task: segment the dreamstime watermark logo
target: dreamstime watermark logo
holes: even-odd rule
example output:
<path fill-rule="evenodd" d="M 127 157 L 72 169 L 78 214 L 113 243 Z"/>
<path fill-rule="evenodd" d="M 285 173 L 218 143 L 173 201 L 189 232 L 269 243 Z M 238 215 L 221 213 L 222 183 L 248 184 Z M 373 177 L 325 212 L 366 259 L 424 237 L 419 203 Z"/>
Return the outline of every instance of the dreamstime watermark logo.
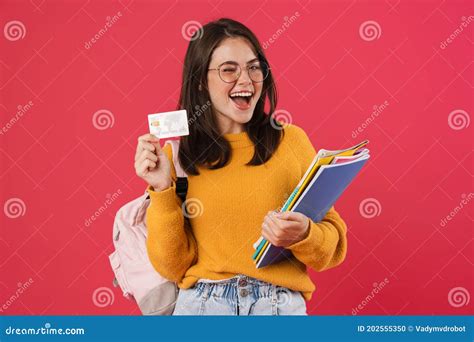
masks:
<path fill-rule="evenodd" d="M 22 283 L 23 282 L 18 282 L 17 284 L 17 288 L 14 294 L 11 295 L 0 307 L 0 312 L 6 311 L 27 289 L 33 284 L 34 280 L 30 277 L 26 282 Z"/>
<path fill-rule="evenodd" d="M 87 40 L 84 44 L 85 49 L 89 49 L 103 37 L 110 28 L 122 17 L 122 14 L 119 10 L 115 15 L 106 17 L 106 22 L 104 26 L 88 41 Z"/>
<path fill-rule="evenodd" d="M 442 49 L 446 49 L 448 45 L 452 43 L 469 25 L 474 19 L 474 16 L 471 16 L 467 17 L 463 16 L 461 19 L 461 23 L 445 40 L 440 42 L 440 48 Z"/>
<path fill-rule="evenodd" d="M 12 41 L 17 41 L 24 38 L 26 35 L 26 29 L 24 25 L 21 21 L 16 20 L 12 20 L 14 21 L 7 22 L 4 27 L 4 35 L 7 40 Z"/>
<path fill-rule="evenodd" d="M 456 109 L 451 112 L 448 116 L 448 124 L 451 129 L 456 130 L 461 130 L 465 128 L 469 127 L 470 122 L 470 118 L 469 114 L 465 111 L 460 109 Z"/>
<path fill-rule="evenodd" d="M 382 210 L 381 204 L 380 203 L 377 199 L 373 198 L 367 198 L 362 201 L 359 206 L 359 210 L 362 217 L 369 219 L 373 218 L 380 215 Z"/>
<path fill-rule="evenodd" d="M 265 41 L 262 44 L 263 49 L 267 49 L 270 45 L 274 44 L 285 31 L 290 28 L 291 25 L 300 17 L 300 13 L 297 11 L 292 15 L 283 17 L 284 21 L 282 25 L 273 33 L 271 37 L 270 37 Z"/>
<path fill-rule="evenodd" d="M 193 41 L 202 38 L 203 34 L 203 29 L 202 25 L 198 21 L 192 20 L 184 23 L 181 30 L 182 35 L 185 40 L 189 41 Z"/>
<path fill-rule="evenodd" d="M 203 114 L 211 107 L 211 102 L 208 100 L 204 105 L 200 106 L 201 105 L 196 105 L 195 108 L 194 112 L 193 110 L 191 117 L 188 119 L 188 123 L 189 127 L 191 125 Z"/>
<path fill-rule="evenodd" d="M 368 127 L 389 105 L 389 103 L 386 99 L 381 105 L 374 105 L 373 108 L 372 112 L 368 118 L 360 125 L 354 130 L 352 132 L 352 138 L 354 139 Z"/>
<path fill-rule="evenodd" d="M 292 123 L 292 117 L 291 113 L 286 110 L 282 109 L 278 109 L 271 114 L 271 118 L 270 123 L 273 128 L 279 130 L 281 130 L 288 126 Z M 276 123 L 277 120 L 281 125 L 281 126 Z"/>
<path fill-rule="evenodd" d="M 202 203 L 199 199 L 195 198 L 190 198 L 188 199 L 187 199 L 183 202 L 182 207 L 183 215 L 188 218 L 195 218 L 202 215 L 204 211 L 204 208 Z"/>
<path fill-rule="evenodd" d="M 284 307 L 291 304 L 292 300 L 292 296 L 288 290 L 286 289 L 278 289 L 276 293 L 277 295 L 276 301 L 277 301 L 279 307 Z"/>
<path fill-rule="evenodd" d="M 10 198 L 12 199 L 7 200 L 4 205 L 4 212 L 7 217 L 10 218 L 14 219 L 25 215 L 26 211 L 26 206 L 24 202 L 24 201 L 19 198 Z"/>
<path fill-rule="evenodd" d="M 40 327 L 38 328 L 29 326 L 27 327 L 14 327 L 10 326 L 5 329 L 5 334 L 8 335 L 85 335 L 85 328 L 53 328 L 51 324 L 48 322 L 44 324 L 44 327 Z"/>
<path fill-rule="evenodd" d="M 450 290 L 448 294 L 448 301 L 450 305 L 456 308 L 457 308 L 468 305 L 470 300 L 470 295 L 467 289 L 463 287 L 455 287 Z"/>
<path fill-rule="evenodd" d="M 357 315 L 365 306 L 369 304 L 382 289 L 389 283 L 389 280 L 390 279 L 386 278 L 379 283 L 374 282 L 376 283 L 373 284 L 373 288 L 371 291 L 356 307 L 352 309 L 352 315 Z"/>
<path fill-rule="evenodd" d="M 117 189 L 117 191 L 112 194 L 109 193 L 105 195 L 106 199 L 103 205 L 100 206 L 94 213 L 94 214 L 87 218 L 84 222 L 84 226 L 87 227 L 91 226 L 96 219 L 99 218 L 122 193 L 121 189 Z"/>
<path fill-rule="evenodd" d="M 381 27 L 380 26 L 376 21 L 370 20 L 362 23 L 359 28 L 359 34 L 361 38 L 365 41 L 373 41 L 379 39 L 382 33 Z"/>
<path fill-rule="evenodd" d="M 105 130 L 114 126 L 115 120 L 113 113 L 110 111 L 105 109 L 101 109 L 94 113 L 92 118 L 92 122 L 94 127 L 99 130 Z"/>
<path fill-rule="evenodd" d="M 465 208 L 466 205 L 470 203 L 470 202 L 474 197 L 474 193 L 470 192 L 472 193 L 466 194 L 462 194 L 461 196 L 461 200 L 458 205 L 457 205 L 451 210 L 449 214 L 442 218 L 439 225 L 444 228 L 448 223 L 448 221 L 451 221 L 461 210 Z"/>
<path fill-rule="evenodd" d="M 92 299 L 93 302 L 96 306 L 101 308 L 112 305 L 114 301 L 114 294 L 112 290 L 110 288 L 106 287 L 99 287 L 93 292 Z"/>
<path fill-rule="evenodd" d="M 23 105 L 18 105 L 17 107 L 17 111 L 13 117 L 0 129 L 0 135 L 3 135 L 7 133 L 23 116 L 25 114 L 29 111 L 34 104 L 33 101 L 29 101 L 27 104 Z"/>

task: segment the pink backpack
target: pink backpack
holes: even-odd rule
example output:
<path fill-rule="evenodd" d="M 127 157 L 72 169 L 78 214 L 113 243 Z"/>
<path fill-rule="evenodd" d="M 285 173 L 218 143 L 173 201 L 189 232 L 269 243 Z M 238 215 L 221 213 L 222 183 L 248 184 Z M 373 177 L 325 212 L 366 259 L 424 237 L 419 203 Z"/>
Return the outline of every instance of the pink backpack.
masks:
<path fill-rule="evenodd" d="M 149 260 L 146 246 L 147 230 L 145 217 L 150 201 L 147 191 L 143 195 L 121 207 L 116 214 L 113 230 L 113 242 L 116 249 L 109 257 L 115 277 L 113 284 L 120 287 L 125 297 L 136 301 L 143 315 L 171 315 L 174 309 L 178 291 L 176 284 L 162 277 L 154 268 Z M 171 144 L 174 164 L 178 180 L 185 181 L 187 176 L 180 166 L 178 158 L 179 140 L 168 140 L 165 144 Z"/>

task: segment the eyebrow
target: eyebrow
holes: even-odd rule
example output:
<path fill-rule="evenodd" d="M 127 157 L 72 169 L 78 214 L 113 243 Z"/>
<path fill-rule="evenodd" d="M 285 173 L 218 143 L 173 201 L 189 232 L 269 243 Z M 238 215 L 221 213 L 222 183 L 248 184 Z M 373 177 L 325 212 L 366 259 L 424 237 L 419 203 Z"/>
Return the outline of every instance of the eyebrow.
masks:
<path fill-rule="evenodd" d="M 259 61 L 258 57 L 255 58 L 246 62 L 246 64 L 250 64 L 254 62 Z M 230 63 L 235 64 L 240 64 L 235 61 L 226 61 L 220 64 Z"/>

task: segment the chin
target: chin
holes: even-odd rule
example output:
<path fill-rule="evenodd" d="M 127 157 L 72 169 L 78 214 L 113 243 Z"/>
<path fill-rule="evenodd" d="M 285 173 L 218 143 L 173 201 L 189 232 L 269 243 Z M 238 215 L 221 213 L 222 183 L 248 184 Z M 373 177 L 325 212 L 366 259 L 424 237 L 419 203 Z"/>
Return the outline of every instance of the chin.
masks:
<path fill-rule="evenodd" d="M 231 119 L 236 122 L 242 124 L 244 124 L 250 121 L 253 115 L 253 113 L 254 109 L 249 109 L 245 111 L 236 111 L 234 110 L 232 116 L 231 114 Z"/>

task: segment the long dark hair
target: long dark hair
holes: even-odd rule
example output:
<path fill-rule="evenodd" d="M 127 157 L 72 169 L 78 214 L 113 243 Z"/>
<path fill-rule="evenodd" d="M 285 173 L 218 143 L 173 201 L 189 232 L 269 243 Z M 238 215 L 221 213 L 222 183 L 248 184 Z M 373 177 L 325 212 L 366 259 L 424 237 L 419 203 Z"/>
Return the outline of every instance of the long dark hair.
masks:
<path fill-rule="evenodd" d="M 224 39 L 231 37 L 240 37 L 246 39 L 252 46 L 259 60 L 267 65 L 269 65 L 262 48 L 257 38 L 246 26 L 232 19 L 224 18 L 205 24 L 200 30 L 196 31 L 191 39 L 186 53 L 183 70 L 182 85 L 178 108 L 187 110 L 190 134 L 180 139 L 179 160 L 184 170 L 191 175 L 199 175 L 198 166 L 210 169 L 217 169 L 226 165 L 231 157 L 231 148 L 229 142 L 219 133 L 216 119 L 213 114 L 207 83 L 207 75 L 212 53 Z M 252 158 L 246 165 L 260 165 L 269 160 L 278 147 L 284 133 L 281 124 L 275 120 L 271 114 L 274 112 L 277 102 L 277 91 L 271 71 L 263 83 L 261 96 L 258 101 L 250 121 L 243 126 L 254 146 L 254 154 Z M 269 113 L 265 113 L 265 106 L 267 98 Z"/>

